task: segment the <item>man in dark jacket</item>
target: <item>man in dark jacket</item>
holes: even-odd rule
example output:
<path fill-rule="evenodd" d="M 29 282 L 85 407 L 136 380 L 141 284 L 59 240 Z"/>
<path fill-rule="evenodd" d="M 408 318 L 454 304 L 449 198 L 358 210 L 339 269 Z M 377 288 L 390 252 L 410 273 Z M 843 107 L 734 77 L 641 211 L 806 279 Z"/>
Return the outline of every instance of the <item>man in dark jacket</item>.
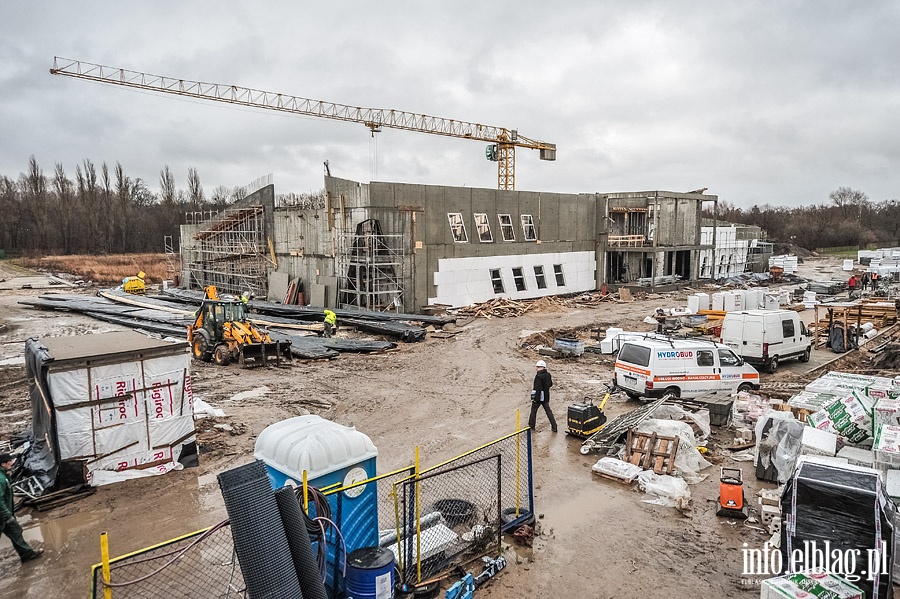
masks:
<path fill-rule="evenodd" d="M 532 404 L 528 424 L 531 429 L 535 430 L 537 411 L 539 407 L 543 406 L 551 425 L 552 431 L 557 433 L 557 424 L 549 405 L 550 397 L 550 388 L 552 385 L 552 379 L 550 374 L 546 369 L 546 364 L 543 360 L 539 360 L 536 364 L 537 373 L 534 380 L 533 389 L 531 393 Z"/>
<path fill-rule="evenodd" d="M 0 526 L 3 532 L 11 541 L 22 562 L 37 558 L 43 553 L 43 549 L 34 550 L 24 541 L 22 529 L 16 520 L 14 514 L 13 493 L 11 485 L 8 479 L 8 475 L 15 461 L 15 457 L 7 453 L 0 453 Z"/>

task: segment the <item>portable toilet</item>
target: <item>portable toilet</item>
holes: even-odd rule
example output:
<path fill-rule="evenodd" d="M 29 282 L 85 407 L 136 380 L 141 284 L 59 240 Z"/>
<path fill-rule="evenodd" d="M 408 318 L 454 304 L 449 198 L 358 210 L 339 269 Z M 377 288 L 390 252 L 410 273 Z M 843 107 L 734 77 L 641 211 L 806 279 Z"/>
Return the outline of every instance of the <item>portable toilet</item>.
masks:
<path fill-rule="evenodd" d="M 319 489 L 338 486 L 347 486 L 376 476 L 377 449 L 368 436 L 352 427 L 343 426 L 315 415 L 306 415 L 288 419 L 269 426 L 260 433 L 255 445 L 254 456 L 265 463 L 267 474 L 274 490 L 284 486 L 302 486 L 302 472 L 307 471 L 308 485 Z M 357 487 L 328 496 L 332 519 L 339 528 L 348 554 L 356 549 L 378 545 L 377 483 L 368 483 Z M 332 586 L 340 561 L 334 559 L 338 541 L 332 530 L 329 534 L 327 585 Z"/>

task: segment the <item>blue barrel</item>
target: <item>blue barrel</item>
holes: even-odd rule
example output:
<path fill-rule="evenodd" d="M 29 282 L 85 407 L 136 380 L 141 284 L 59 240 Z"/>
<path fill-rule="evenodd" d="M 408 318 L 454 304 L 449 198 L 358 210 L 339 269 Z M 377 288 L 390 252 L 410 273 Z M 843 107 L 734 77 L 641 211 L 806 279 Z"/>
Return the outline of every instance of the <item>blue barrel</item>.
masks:
<path fill-rule="evenodd" d="M 345 585 L 347 599 L 392 599 L 394 586 L 394 555 L 392 551 L 386 548 L 376 547 L 363 547 L 353 551 L 347 556 Z"/>

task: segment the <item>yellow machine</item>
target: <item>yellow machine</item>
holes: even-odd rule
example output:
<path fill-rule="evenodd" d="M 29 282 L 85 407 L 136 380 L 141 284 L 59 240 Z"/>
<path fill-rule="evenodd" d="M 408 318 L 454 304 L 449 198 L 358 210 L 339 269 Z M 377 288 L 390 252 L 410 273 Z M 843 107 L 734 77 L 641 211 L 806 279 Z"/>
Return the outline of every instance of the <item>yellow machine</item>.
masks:
<path fill-rule="evenodd" d="M 140 295 L 144 295 L 146 292 L 145 280 L 146 274 L 144 271 L 140 271 L 137 275 L 123 279 L 123 288 L 126 293 Z"/>
<path fill-rule="evenodd" d="M 217 365 L 226 365 L 235 359 L 243 367 L 279 365 L 282 357 L 291 360 L 290 341 L 273 341 L 267 332 L 251 323 L 247 318 L 247 307 L 245 302 L 239 299 L 221 299 L 213 285 L 206 288 L 206 297 L 197 312 L 195 322 L 188 326 L 187 336 L 195 359 L 206 361 L 214 360 Z"/>

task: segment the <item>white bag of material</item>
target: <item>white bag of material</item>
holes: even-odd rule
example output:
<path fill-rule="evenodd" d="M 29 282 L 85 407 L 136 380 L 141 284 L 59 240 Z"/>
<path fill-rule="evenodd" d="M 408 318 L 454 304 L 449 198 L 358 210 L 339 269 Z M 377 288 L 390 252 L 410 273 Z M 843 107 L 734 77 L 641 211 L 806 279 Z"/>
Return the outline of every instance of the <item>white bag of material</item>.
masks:
<path fill-rule="evenodd" d="M 686 508 L 691 498 L 691 493 L 685 480 L 667 475 L 658 475 L 651 471 L 642 471 L 637 477 L 639 488 L 646 493 L 655 497 L 642 501 L 655 505 L 666 507 Z"/>
<path fill-rule="evenodd" d="M 641 467 L 616 458 L 607 456 L 600 459 L 591 469 L 598 474 L 605 475 L 624 481 L 633 482 L 643 470 Z"/>
<path fill-rule="evenodd" d="M 692 429 L 690 425 L 684 422 L 655 419 L 646 419 L 635 430 L 642 433 L 649 434 L 655 433 L 660 436 L 679 437 L 679 443 L 675 459 L 675 467 L 680 476 L 688 483 L 695 484 L 703 481 L 707 477 L 699 473 L 712 465 L 705 460 L 696 447 L 697 442 Z"/>
<path fill-rule="evenodd" d="M 208 417 L 225 417 L 225 412 L 219 408 L 215 408 L 201 399 L 195 397 L 193 404 L 194 419 Z"/>

